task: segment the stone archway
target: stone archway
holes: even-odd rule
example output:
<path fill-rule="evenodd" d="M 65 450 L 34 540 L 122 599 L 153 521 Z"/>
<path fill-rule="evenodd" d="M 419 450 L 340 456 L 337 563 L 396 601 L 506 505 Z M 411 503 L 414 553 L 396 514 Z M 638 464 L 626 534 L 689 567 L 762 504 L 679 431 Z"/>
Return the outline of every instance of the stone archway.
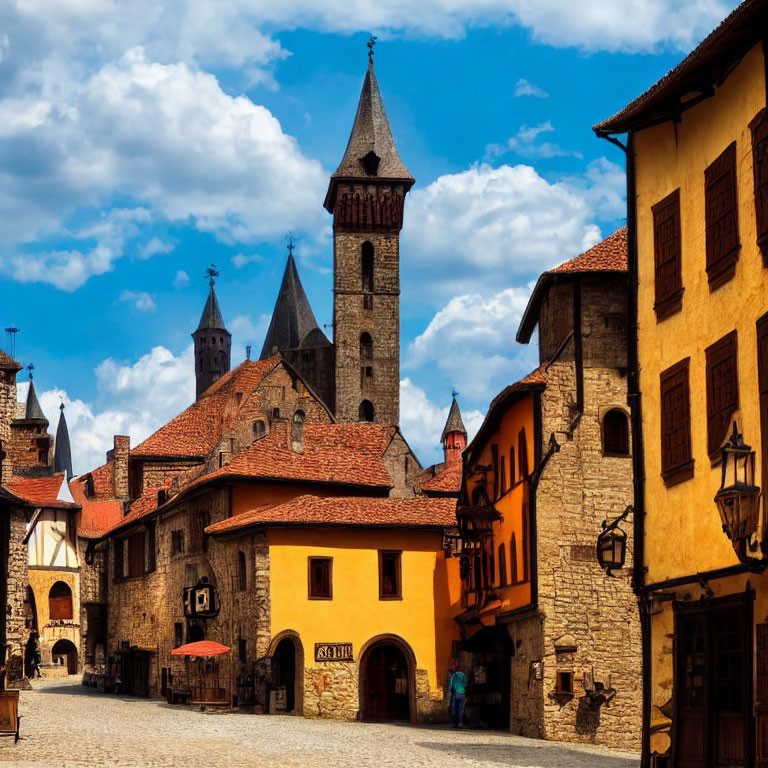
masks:
<path fill-rule="evenodd" d="M 418 715 L 416 700 L 416 658 L 409 644 L 402 638 L 396 635 L 387 634 L 377 636 L 368 641 L 361 650 L 359 657 L 359 696 L 360 718 L 364 720 L 404 720 L 417 723 Z"/>
<path fill-rule="evenodd" d="M 64 639 L 59 639 L 53 646 L 51 650 L 52 659 L 54 664 L 61 663 L 59 660 L 65 660 L 67 669 L 69 675 L 77 674 L 78 668 L 78 652 L 76 646 L 70 640 Z"/>
<path fill-rule="evenodd" d="M 292 630 L 286 630 L 277 634 L 270 643 L 269 655 L 272 659 L 272 682 L 269 693 L 269 714 L 279 713 L 303 715 L 304 681 L 304 650 L 299 634 Z M 284 709 L 276 709 L 279 704 L 284 700 Z"/>

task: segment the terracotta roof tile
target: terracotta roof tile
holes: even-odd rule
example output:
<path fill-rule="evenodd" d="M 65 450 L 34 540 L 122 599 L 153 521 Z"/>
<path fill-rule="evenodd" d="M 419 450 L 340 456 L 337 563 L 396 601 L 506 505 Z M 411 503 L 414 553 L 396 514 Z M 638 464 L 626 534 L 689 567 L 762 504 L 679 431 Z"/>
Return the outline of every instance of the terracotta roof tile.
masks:
<path fill-rule="evenodd" d="M 47 477 L 30 477 L 12 476 L 6 484 L 7 489 L 17 496 L 37 506 L 61 508 L 77 508 L 79 505 L 66 501 L 58 500 L 63 483 L 66 482 L 64 472 Z"/>
<path fill-rule="evenodd" d="M 85 490 L 84 475 L 70 481 L 69 485 L 73 498 L 82 508 L 78 530 L 78 535 L 84 538 L 97 538 L 102 535 L 123 518 L 123 502 L 113 499 L 100 499 L 96 497 L 86 497 Z M 111 496 L 111 484 L 108 492 Z"/>
<path fill-rule="evenodd" d="M 446 528 L 456 525 L 455 500 L 420 497 L 410 499 L 357 497 L 322 497 L 304 495 L 285 503 L 276 506 L 259 508 L 216 523 L 206 528 L 206 533 L 216 534 L 226 533 L 257 525 L 338 526 L 369 527 Z"/>
<path fill-rule="evenodd" d="M 454 493 L 458 494 L 461 486 L 462 474 L 462 465 L 460 463 L 448 468 L 426 481 L 420 483 L 420 489 L 425 492 L 435 492 Z"/>
<path fill-rule="evenodd" d="M 186 457 L 205 457 L 218 444 L 224 431 L 237 414 L 236 392 L 243 393 L 242 403 L 246 400 L 263 379 L 279 361 L 279 356 L 257 361 L 247 360 L 215 382 L 196 402 L 161 428 L 131 451 L 131 456 Z"/>
<path fill-rule="evenodd" d="M 546 290 L 559 277 L 591 273 L 628 273 L 628 253 L 627 226 L 621 228 L 582 254 L 550 270 L 544 272 L 539 278 L 526 307 L 515 339 L 520 343 L 528 343 L 538 322 L 541 304 Z"/>
<path fill-rule="evenodd" d="M 7 370 L 20 371 L 22 368 L 21 364 L 16 361 L 7 354 L 0 349 L 0 369 Z"/>
<path fill-rule="evenodd" d="M 381 459 L 395 432 L 395 428 L 374 424 L 329 424 L 305 423 L 303 430 L 303 453 L 293 452 L 289 442 L 289 428 L 287 424 L 275 424 L 269 434 L 254 443 L 236 456 L 225 466 L 201 477 L 189 484 L 185 490 L 222 478 L 271 478 L 375 487 L 392 487 L 392 480 Z"/>

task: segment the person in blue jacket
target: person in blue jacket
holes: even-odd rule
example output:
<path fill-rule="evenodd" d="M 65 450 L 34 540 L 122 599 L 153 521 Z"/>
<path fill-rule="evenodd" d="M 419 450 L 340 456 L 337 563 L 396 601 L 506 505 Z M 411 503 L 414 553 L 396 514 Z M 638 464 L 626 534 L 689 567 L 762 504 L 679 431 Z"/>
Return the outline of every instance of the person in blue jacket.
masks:
<path fill-rule="evenodd" d="M 450 697 L 450 711 L 452 720 L 456 728 L 463 724 L 463 717 L 466 693 L 467 679 L 465 675 L 461 670 L 457 659 L 451 659 L 450 670 L 451 673 L 449 685 Z"/>

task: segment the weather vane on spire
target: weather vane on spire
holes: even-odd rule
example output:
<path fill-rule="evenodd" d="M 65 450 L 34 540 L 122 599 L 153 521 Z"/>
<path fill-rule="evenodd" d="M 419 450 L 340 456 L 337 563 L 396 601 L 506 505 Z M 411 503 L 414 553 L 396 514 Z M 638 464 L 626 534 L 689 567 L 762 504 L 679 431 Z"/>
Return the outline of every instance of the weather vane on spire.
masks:
<path fill-rule="evenodd" d="M 289 255 L 293 256 L 293 251 L 296 245 L 296 240 L 294 236 L 293 232 L 289 232 L 286 237 L 286 241 L 288 250 L 289 251 Z"/>
<path fill-rule="evenodd" d="M 33 379 L 33 375 L 34 367 L 33 363 L 30 363 L 27 367 L 27 369 L 29 373 L 29 380 L 32 381 Z"/>
<path fill-rule="evenodd" d="M 374 49 L 374 45 L 377 40 L 377 36 L 371 36 L 367 44 L 367 46 L 369 49 L 368 55 L 369 63 L 373 63 Z"/>
<path fill-rule="evenodd" d="M 455 399 L 459 393 L 455 388 L 456 387 L 452 387 L 451 390 L 452 398 Z"/>
<path fill-rule="evenodd" d="M 210 267 L 205 270 L 206 275 L 208 278 L 210 287 L 213 287 L 215 281 L 214 278 L 219 276 L 220 272 L 216 270 L 216 265 L 212 263 Z"/>

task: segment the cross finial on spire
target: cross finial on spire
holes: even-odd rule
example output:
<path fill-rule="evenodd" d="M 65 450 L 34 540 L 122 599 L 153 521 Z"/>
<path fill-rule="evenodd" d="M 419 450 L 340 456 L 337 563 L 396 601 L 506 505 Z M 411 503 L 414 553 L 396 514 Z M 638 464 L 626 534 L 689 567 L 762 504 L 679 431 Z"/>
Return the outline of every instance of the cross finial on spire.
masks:
<path fill-rule="evenodd" d="M 369 47 L 368 57 L 369 63 L 373 63 L 374 49 L 374 45 L 377 40 L 377 36 L 371 36 L 367 44 L 368 49 Z"/>
<path fill-rule="evenodd" d="M 33 379 L 33 375 L 34 367 L 33 363 L 30 363 L 27 367 L 27 369 L 29 373 L 29 380 L 32 381 Z"/>
<path fill-rule="evenodd" d="M 212 263 L 210 267 L 205 270 L 206 275 L 208 278 L 210 287 L 214 287 L 213 286 L 215 282 L 214 278 L 219 276 L 220 272 L 216 270 L 216 265 Z"/>
<path fill-rule="evenodd" d="M 286 238 L 287 247 L 289 252 L 289 255 L 293 255 L 293 251 L 296 245 L 296 241 L 294 237 L 293 232 L 289 232 Z"/>

